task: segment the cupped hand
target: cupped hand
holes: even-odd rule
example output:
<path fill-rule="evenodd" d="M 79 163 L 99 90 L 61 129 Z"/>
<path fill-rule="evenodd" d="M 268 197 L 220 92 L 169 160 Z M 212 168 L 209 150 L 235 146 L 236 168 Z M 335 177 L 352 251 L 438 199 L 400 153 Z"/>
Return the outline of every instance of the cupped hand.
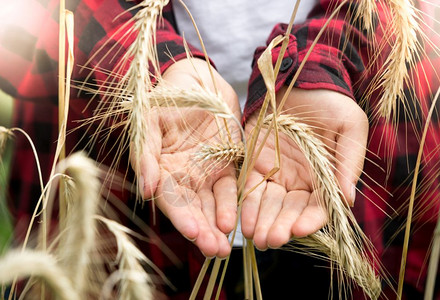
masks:
<path fill-rule="evenodd" d="M 302 237 L 314 233 L 325 225 L 327 221 L 326 212 L 318 203 L 317 192 L 315 188 L 313 172 L 305 157 L 296 144 L 284 134 L 280 134 L 280 170 L 269 179 L 260 184 L 255 190 L 251 192 L 243 202 L 242 213 L 242 231 L 244 236 L 254 240 L 256 247 L 263 250 L 267 248 L 277 248 L 288 242 L 293 237 Z M 317 137 L 325 144 L 331 155 L 331 160 L 335 168 L 335 175 L 348 205 L 353 205 L 355 196 L 355 186 L 361 173 L 365 156 L 368 131 L 368 119 L 360 107 L 350 98 L 342 94 L 327 90 L 312 90 L 292 89 L 283 108 L 283 114 L 292 114 L 303 120 L 306 124 L 310 125 Z M 272 133 L 265 144 L 247 181 L 245 190 L 249 190 L 258 185 L 275 165 L 275 143 Z M 248 136 L 258 120 L 256 114 L 248 120 L 245 129 Z M 286 89 L 282 88 L 277 95 L 278 103 Z M 264 134 L 264 128 L 259 139 L 260 145 Z"/>
<path fill-rule="evenodd" d="M 235 169 L 233 164 L 215 166 L 211 163 L 204 164 L 195 160 L 195 154 L 205 145 L 220 143 L 221 139 L 219 133 L 218 124 L 211 113 L 198 109 L 190 108 L 163 108 L 153 110 L 146 118 L 149 124 L 149 138 L 143 155 L 140 160 L 140 170 L 137 175 L 141 183 L 143 197 L 147 199 L 153 197 L 158 208 L 166 215 L 181 234 L 196 244 L 205 256 L 210 257 L 216 256 L 225 258 L 230 252 L 230 246 L 226 236 L 234 228 L 237 211 L 237 194 Z M 212 92 L 216 91 L 206 62 L 199 59 L 183 59 L 171 65 L 163 75 L 162 86 L 189 89 L 198 88 L 202 85 Z M 212 68 L 214 78 L 217 91 L 239 119 L 239 109 L 237 96 L 229 84 Z M 237 125 L 232 122 L 228 122 L 228 126 L 236 141 L 240 139 Z"/>

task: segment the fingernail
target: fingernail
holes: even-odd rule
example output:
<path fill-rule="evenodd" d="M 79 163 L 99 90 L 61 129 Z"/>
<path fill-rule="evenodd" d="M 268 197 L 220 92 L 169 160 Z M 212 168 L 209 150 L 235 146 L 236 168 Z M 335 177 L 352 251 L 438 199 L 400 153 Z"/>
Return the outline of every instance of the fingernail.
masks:
<path fill-rule="evenodd" d="M 197 238 L 195 238 L 191 239 L 186 236 L 182 234 L 183 237 L 187 239 L 187 240 L 191 242 L 195 242 Z"/>
<path fill-rule="evenodd" d="M 354 207 L 355 200 L 356 196 L 356 187 L 353 183 L 352 185 L 351 192 L 351 205 L 349 206 Z"/>
<path fill-rule="evenodd" d="M 141 195 L 142 199 L 144 199 L 144 183 L 145 185 L 144 177 L 141 175 L 138 179 L 138 183 L 140 195 Z"/>
<path fill-rule="evenodd" d="M 259 248 L 255 243 L 255 241 L 253 241 L 253 244 L 256 249 L 261 252 L 265 252 L 267 249 L 267 247 L 263 249 Z"/>
<path fill-rule="evenodd" d="M 223 257 L 217 257 L 219 260 L 223 261 L 227 259 L 229 256 L 230 258 L 230 252 L 227 256 Z"/>

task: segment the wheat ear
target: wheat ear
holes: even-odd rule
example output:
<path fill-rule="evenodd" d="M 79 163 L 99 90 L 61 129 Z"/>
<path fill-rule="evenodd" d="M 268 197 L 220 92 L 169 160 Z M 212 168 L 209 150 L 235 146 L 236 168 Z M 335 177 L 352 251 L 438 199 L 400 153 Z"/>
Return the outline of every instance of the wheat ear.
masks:
<path fill-rule="evenodd" d="M 12 251 L 0 259 L 0 267 L 2 271 L 0 273 L 0 283 L 4 284 L 8 284 L 17 278 L 23 278 L 28 277 L 39 278 L 49 286 L 58 299 L 67 300 L 77 300 L 81 299 L 76 289 L 74 289 L 68 277 L 58 265 L 56 259 L 52 256 L 44 252 L 33 251 L 29 250 L 21 251 Z"/>
<path fill-rule="evenodd" d="M 374 23 L 375 21 L 375 17 L 377 10 L 376 0 L 362 0 L 357 2 L 357 6 L 355 14 L 355 20 L 360 20 L 362 28 L 368 33 L 370 37 L 373 37 L 373 33 L 375 25 Z"/>
<path fill-rule="evenodd" d="M 384 71 L 380 74 L 381 80 L 380 86 L 383 90 L 383 94 L 378 104 L 378 114 L 388 120 L 391 118 L 391 113 L 396 112 L 397 98 L 403 102 L 405 97 L 403 91 L 404 85 L 408 80 L 408 70 L 407 66 L 413 66 L 417 51 L 420 46 L 417 37 L 417 32 L 420 30 L 416 15 L 416 10 L 413 4 L 412 0 L 390 0 L 389 5 L 391 9 L 391 23 L 390 27 L 391 33 L 395 38 L 392 42 L 393 45 L 391 51 L 384 64 Z"/>
<path fill-rule="evenodd" d="M 119 266 L 118 275 L 120 279 L 119 298 L 122 299 L 152 299 L 153 289 L 153 285 L 149 275 L 145 271 L 141 264 L 142 263 L 146 263 L 151 266 L 157 271 L 159 271 L 154 265 L 134 244 L 129 235 L 132 231 L 114 221 L 101 217 L 96 217 L 102 222 L 103 222 L 116 238 L 118 249 L 117 257 L 116 260 Z M 133 276 L 134 273 L 137 276 Z"/>
<path fill-rule="evenodd" d="M 211 160 L 215 161 L 216 163 L 227 162 L 225 163 L 235 162 L 239 162 L 243 160 L 245 155 L 244 150 L 244 146 L 242 142 L 237 144 L 233 143 L 227 142 L 226 143 L 210 145 L 205 145 L 195 154 L 195 158 L 200 161 L 205 162 Z"/>
<path fill-rule="evenodd" d="M 0 161 L 1 163 L 1 158 L 6 147 L 7 141 L 11 138 L 13 137 L 13 132 L 9 129 L 6 128 L 2 126 L 0 126 Z"/>
<path fill-rule="evenodd" d="M 101 113 L 101 117 L 97 118 L 91 117 L 91 122 L 101 119 L 96 131 L 103 131 L 109 123 L 113 124 L 124 125 L 119 147 L 116 154 L 114 164 L 118 164 L 120 155 L 127 149 L 127 143 L 131 144 L 128 151 L 136 163 L 133 168 L 136 172 L 140 172 L 140 156 L 144 153 L 147 143 L 148 121 L 145 117 L 150 110 L 150 106 L 146 101 L 148 92 L 153 88 L 152 78 L 161 79 L 155 38 L 158 21 L 162 13 L 162 8 L 168 4 L 169 0 L 144 0 L 132 8 L 132 10 L 138 9 L 138 13 L 121 28 L 128 28 L 121 39 L 122 44 L 133 35 L 134 39 L 112 71 L 104 71 L 98 66 L 94 67 L 93 71 L 102 71 L 109 76 L 105 81 L 98 84 L 98 90 L 92 91 L 96 94 L 101 96 L 102 100 L 96 110 Z M 120 115 L 113 113 L 119 110 L 121 103 L 127 100 L 131 101 L 130 109 L 125 115 L 125 111 L 120 111 Z M 103 57 L 107 57 L 110 53 L 106 53 Z M 91 143 L 97 142 L 95 138 Z M 120 118 L 125 121 L 120 123 Z M 114 129 L 113 125 L 110 130 Z M 104 142 L 108 141 L 107 137 Z"/>
<path fill-rule="evenodd" d="M 353 215 L 344 203 L 342 197 L 342 193 L 332 171 L 333 167 L 329 160 L 329 154 L 326 149 L 324 144 L 318 139 L 314 135 L 310 128 L 305 124 L 300 122 L 293 116 L 281 115 L 277 118 L 280 130 L 295 142 L 303 153 L 310 164 L 316 176 L 315 188 L 319 193 L 319 199 L 323 208 L 327 211 L 328 224 L 320 235 L 325 234 L 334 242 L 322 245 L 321 249 L 328 249 L 329 245 L 334 244 L 330 258 L 336 262 L 342 270 L 364 290 L 367 295 L 373 299 L 377 299 L 381 291 L 381 286 L 380 281 L 367 258 L 364 250 L 363 245 L 368 240 L 363 235 Z M 274 115 L 269 115 L 265 120 L 265 124 L 269 125 Z M 311 237 L 317 241 L 323 241 L 317 237 Z"/>
<path fill-rule="evenodd" d="M 72 155 L 60 163 L 58 167 L 61 171 L 70 177 L 71 189 L 68 210 L 66 217 L 66 229 L 61 233 L 63 237 L 58 248 L 58 256 L 68 275 L 77 291 L 82 293 L 85 289 L 88 281 L 88 276 L 87 272 L 90 261 L 89 256 L 95 245 L 95 228 L 96 226 L 94 216 L 96 213 L 100 197 L 100 183 L 98 179 L 99 174 L 99 170 L 93 161 L 80 152 Z"/>
<path fill-rule="evenodd" d="M 154 0 L 156 1 L 142 1 L 138 6 L 142 8 L 135 16 L 136 21 L 134 28 L 138 33 L 135 41 L 129 48 L 124 59 L 132 59 L 130 66 L 122 81 L 125 82 L 125 93 L 132 95 L 132 109 L 128 115 L 129 125 L 128 133 L 130 137 L 131 146 L 130 148 L 131 156 L 136 158 L 137 165 L 133 167 L 138 173 L 140 170 L 140 161 L 139 157 L 143 154 L 147 139 L 148 125 L 145 120 L 145 114 L 149 112 L 148 105 L 144 104 L 148 92 L 152 87 L 150 76 L 149 65 L 151 63 L 156 74 L 159 74 L 158 60 L 155 45 L 155 36 L 157 20 L 161 14 L 163 8 L 169 1 Z"/>

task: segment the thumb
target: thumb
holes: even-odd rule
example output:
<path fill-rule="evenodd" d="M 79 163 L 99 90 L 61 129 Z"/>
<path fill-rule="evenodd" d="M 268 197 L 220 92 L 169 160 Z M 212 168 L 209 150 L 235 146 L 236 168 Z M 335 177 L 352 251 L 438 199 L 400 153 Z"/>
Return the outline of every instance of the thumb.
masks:
<path fill-rule="evenodd" d="M 156 191 L 160 178 L 160 169 L 159 162 L 162 144 L 162 132 L 160 126 L 158 114 L 154 113 L 149 113 L 149 115 L 145 118 L 146 126 L 145 126 L 148 133 L 147 139 L 144 144 L 142 153 L 138 158 L 131 156 L 132 165 L 136 173 L 138 185 L 138 190 L 143 199 L 148 199 L 153 197 Z"/>
<path fill-rule="evenodd" d="M 356 189 L 356 185 L 362 172 L 366 151 L 366 146 L 368 135 L 368 119 L 362 111 L 358 119 L 351 118 L 351 121 L 346 121 L 336 141 L 336 152 L 335 156 L 336 160 L 336 177 L 338 181 L 345 199 L 348 205 L 353 206 L 355 201 Z"/>

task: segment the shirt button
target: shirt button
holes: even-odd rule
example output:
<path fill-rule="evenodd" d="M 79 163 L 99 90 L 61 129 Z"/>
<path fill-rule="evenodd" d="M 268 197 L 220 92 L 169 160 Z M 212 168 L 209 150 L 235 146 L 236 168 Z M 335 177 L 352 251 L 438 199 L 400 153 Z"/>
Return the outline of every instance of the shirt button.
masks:
<path fill-rule="evenodd" d="M 283 59 L 280 67 L 280 71 L 283 72 L 287 71 L 291 66 L 293 62 L 293 59 L 289 57 L 287 57 Z"/>

